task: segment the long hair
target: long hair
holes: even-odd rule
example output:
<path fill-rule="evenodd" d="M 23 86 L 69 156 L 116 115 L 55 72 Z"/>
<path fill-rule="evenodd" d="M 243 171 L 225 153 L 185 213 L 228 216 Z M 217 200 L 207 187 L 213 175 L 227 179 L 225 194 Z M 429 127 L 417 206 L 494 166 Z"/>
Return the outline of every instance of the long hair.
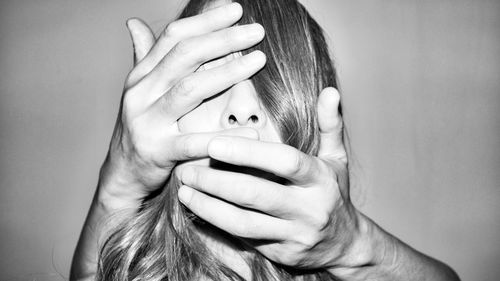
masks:
<path fill-rule="evenodd" d="M 267 32 L 263 42 L 243 53 L 258 49 L 266 53 L 268 60 L 266 66 L 251 78 L 260 99 L 270 117 L 276 125 L 283 142 L 309 154 L 317 155 L 319 143 L 319 131 L 317 119 L 317 98 L 322 89 L 329 86 L 337 88 L 336 74 L 322 29 L 301 4 L 294 0 L 236 0 L 242 5 L 244 13 L 240 24 L 259 22 Z M 165 187 L 156 195 L 145 200 L 141 209 L 131 218 L 121 224 L 106 240 L 99 255 L 97 280 L 172 281 L 196 280 L 201 277 L 211 280 L 246 280 L 215 257 L 197 235 L 196 228 L 200 223 L 200 219 L 193 219 L 193 215 L 180 204 L 177 198 L 177 191 L 180 185 L 174 177 L 170 177 Z M 324 270 L 304 271 L 290 268 L 271 262 L 255 250 L 248 249 L 223 231 L 211 228 L 240 246 L 242 251 L 250 251 L 246 260 L 252 272 L 252 280 L 292 280 L 315 281 L 338 280 L 333 276 Z M 183 18 L 199 14 L 213 0 L 191 0 L 186 6 L 179 17 Z M 205 223 L 203 227 L 212 227 Z"/>

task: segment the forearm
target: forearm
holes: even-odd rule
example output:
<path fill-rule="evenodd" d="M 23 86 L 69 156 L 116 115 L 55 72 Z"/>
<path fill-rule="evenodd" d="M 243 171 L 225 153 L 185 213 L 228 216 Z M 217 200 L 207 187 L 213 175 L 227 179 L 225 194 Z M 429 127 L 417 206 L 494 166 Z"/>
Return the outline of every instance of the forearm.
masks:
<path fill-rule="evenodd" d="M 139 207 L 139 200 L 122 200 L 115 194 L 110 193 L 109 190 L 119 190 L 110 187 L 118 183 L 104 180 L 101 172 L 101 177 L 80 235 L 80 237 L 73 257 L 70 276 L 70 280 L 93 280 L 97 270 L 98 255 L 101 244 L 111 229 L 120 221 L 134 214 Z M 110 219 L 116 216 L 119 220 Z"/>
<path fill-rule="evenodd" d="M 382 229 L 375 223 L 364 215 L 359 213 L 358 227 L 360 232 L 356 241 L 346 256 L 349 266 L 336 268 L 329 270 L 335 275 L 339 277 L 343 280 L 353 281 L 364 280 L 395 280 L 420 281 L 424 280 L 443 281 L 456 281 L 460 280 L 456 273 L 449 267 L 445 264 L 421 253 L 412 248 Z"/>

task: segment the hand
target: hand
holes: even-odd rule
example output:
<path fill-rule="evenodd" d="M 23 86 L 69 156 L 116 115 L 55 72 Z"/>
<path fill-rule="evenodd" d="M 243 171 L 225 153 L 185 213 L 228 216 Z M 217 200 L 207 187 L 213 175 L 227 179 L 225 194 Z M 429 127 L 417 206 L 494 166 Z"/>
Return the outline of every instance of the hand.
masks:
<path fill-rule="evenodd" d="M 127 22 L 134 45 L 134 67 L 127 77 L 120 111 L 106 160 L 101 171 L 101 187 L 108 197 L 139 200 L 161 186 L 166 180 L 177 161 L 207 156 L 207 144 L 214 136 L 228 134 L 256 138 L 256 132 L 250 129 L 241 129 L 212 133 L 200 133 L 182 134 L 178 129 L 177 120 L 200 104 L 203 100 L 224 90 L 241 81 L 249 78 L 264 66 L 266 58 L 262 52 L 256 51 L 217 67 L 202 71 L 196 71 L 202 64 L 228 54 L 246 49 L 260 42 L 264 36 L 263 27 L 257 24 L 233 26 L 242 16 L 242 10 L 240 4 L 232 3 L 195 16 L 178 20 L 168 25 L 157 41 L 148 26 L 138 19 L 132 19 Z"/>
<path fill-rule="evenodd" d="M 275 262 L 290 266 L 304 268 L 329 268 L 348 261 L 343 254 L 350 251 L 357 232 L 357 213 L 350 201 L 349 194 L 346 153 L 342 139 L 342 120 L 338 112 L 339 94 L 334 88 L 327 88 L 321 93 L 318 103 L 318 114 L 321 137 L 318 157 L 305 154 L 294 148 L 287 145 L 235 137 L 216 137 L 208 145 L 208 156 L 220 161 L 240 166 L 251 167 L 271 173 L 288 180 L 289 184 L 284 185 L 252 175 L 219 170 L 207 167 L 193 166 L 180 167 L 178 175 L 183 184 L 178 193 L 180 201 L 194 213 L 211 224 L 241 239 Z"/>

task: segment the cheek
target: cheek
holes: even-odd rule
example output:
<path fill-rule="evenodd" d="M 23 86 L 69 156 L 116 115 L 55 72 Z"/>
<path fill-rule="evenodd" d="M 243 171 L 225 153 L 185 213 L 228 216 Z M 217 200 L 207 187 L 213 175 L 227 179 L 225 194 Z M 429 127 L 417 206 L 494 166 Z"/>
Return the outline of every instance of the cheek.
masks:
<path fill-rule="evenodd" d="M 208 132 L 212 132 L 221 130 L 220 123 L 220 117 L 222 113 L 223 108 L 223 104 L 222 95 L 218 95 L 209 100 L 204 101 L 197 107 L 190 112 L 186 114 L 178 120 L 178 127 L 180 132 L 183 133 Z"/>
<path fill-rule="evenodd" d="M 268 122 L 266 123 L 266 127 L 264 128 L 260 134 L 260 139 L 264 141 L 272 142 L 281 143 L 283 142 L 279 133 L 276 126 L 272 120 L 268 116 Z"/>
<path fill-rule="evenodd" d="M 208 131 L 209 125 L 206 118 L 204 118 L 203 110 L 200 110 L 201 106 L 181 117 L 178 121 L 178 126 L 180 133 L 184 133 L 205 132 Z"/>

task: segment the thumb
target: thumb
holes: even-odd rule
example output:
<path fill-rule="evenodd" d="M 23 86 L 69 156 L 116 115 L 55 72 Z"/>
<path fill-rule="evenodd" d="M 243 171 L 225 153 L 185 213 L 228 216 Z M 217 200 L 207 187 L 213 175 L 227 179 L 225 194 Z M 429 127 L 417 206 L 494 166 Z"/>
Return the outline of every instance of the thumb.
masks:
<path fill-rule="evenodd" d="M 327 158 L 344 162 L 347 162 L 347 155 L 343 141 L 343 126 L 342 117 L 339 111 L 340 95 L 336 89 L 332 87 L 328 87 L 322 91 L 318 99 L 318 118 L 320 133 L 320 144 L 318 156 L 323 158 Z"/>
<path fill-rule="evenodd" d="M 134 65 L 141 61 L 149 52 L 155 43 L 156 40 L 154 34 L 146 23 L 145 23 L 140 19 L 136 18 L 132 18 L 126 21 L 127 27 L 130 33 L 131 38 L 133 43 L 134 53 Z"/>

